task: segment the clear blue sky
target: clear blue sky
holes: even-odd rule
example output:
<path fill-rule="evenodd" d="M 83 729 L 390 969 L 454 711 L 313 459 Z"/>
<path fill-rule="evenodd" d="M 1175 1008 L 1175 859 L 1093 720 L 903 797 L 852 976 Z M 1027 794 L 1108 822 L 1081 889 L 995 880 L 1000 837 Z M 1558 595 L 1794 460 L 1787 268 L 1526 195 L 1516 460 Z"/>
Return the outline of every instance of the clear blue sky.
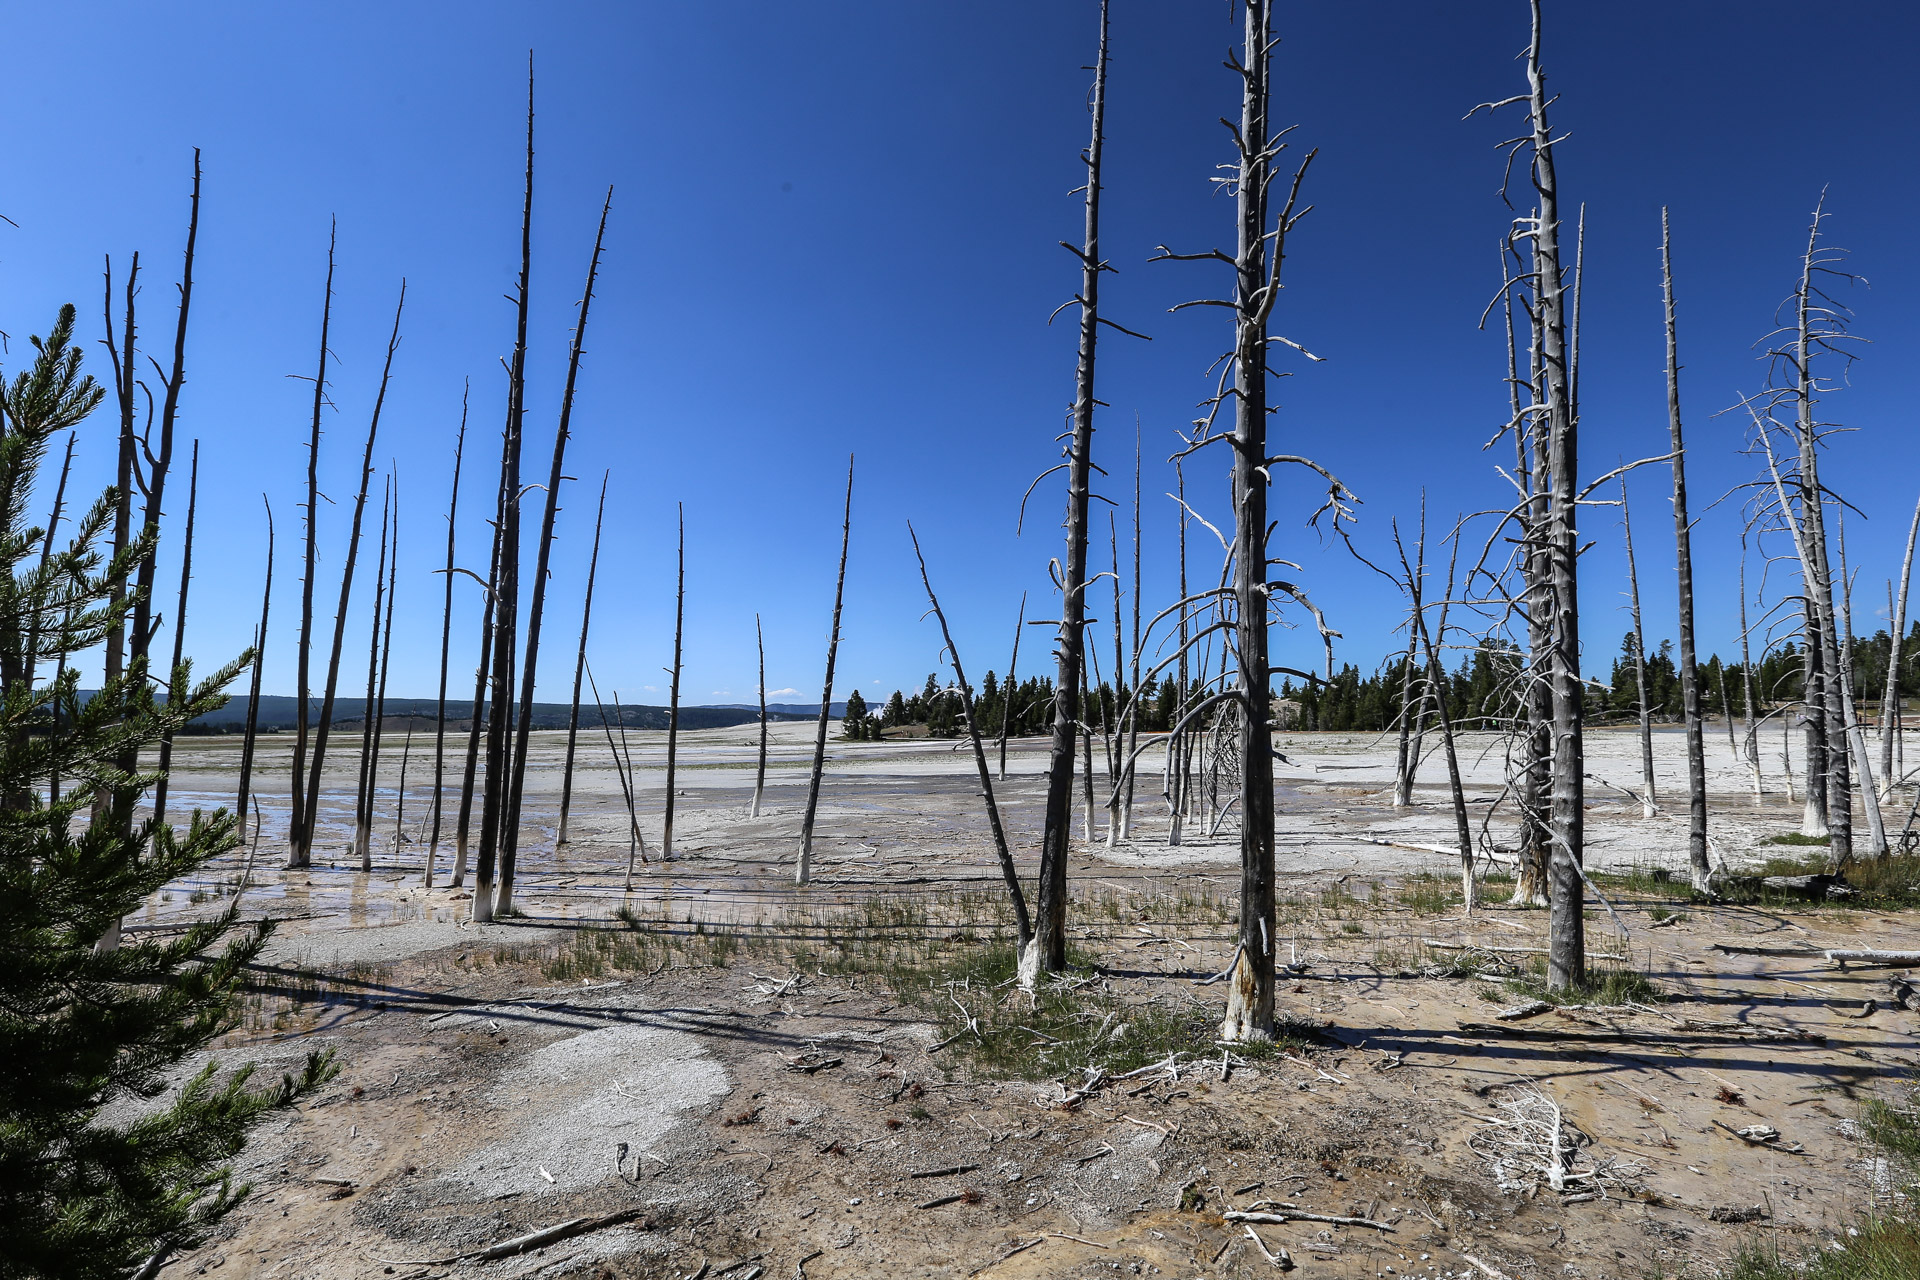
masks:
<path fill-rule="evenodd" d="M 688 702 L 751 700 L 754 611 L 767 619 L 769 689 L 817 699 L 847 452 L 860 458 L 839 693 L 918 685 L 938 656 L 904 532 L 915 520 L 972 669 L 1003 669 L 1019 593 L 1043 617 L 1062 489 L 1043 484 L 1019 539 L 1014 509 L 1029 479 L 1050 464 L 1073 379 L 1073 325 L 1045 320 L 1076 285 L 1077 200 L 1094 2 L 719 4 L 38 6 L 9 15 L 7 178 L 0 197 L 0 313 L 11 371 L 61 301 L 76 300 L 98 351 L 101 255 L 143 251 L 148 349 L 166 358 L 193 146 L 204 148 L 205 203 L 174 509 L 183 511 L 187 438 L 204 440 L 202 530 L 187 647 L 207 665 L 248 643 L 261 573 L 261 491 L 274 499 L 281 549 L 266 689 L 292 693 L 305 424 L 329 217 L 340 223 L 333 401 L 323 451 L 321 599 L 332 600 L 359 450 L 398 281 L 409 279 L 409 312 L 377 458 L 397 463 L 406 504 L 394 693 L 431 694 L 437 669 L 444 508 L 462 380 L 475 380 L 461 562 L 479 568 L 512 323 L 524 62 L 535 51 L 539 105 L 528 471 L 544 474 L 571 321 L 603 188 L 616 197 L 575 422 L 540 694 L 565 698 L 598 476 L 614 472 L 594 645 L 596 670 L 627 699 L 664 701 L 670 647 L 674 501 L 688 504 Z M 1832 236 L 1873 285 L 1850 292 L 1870 347 L 1831 412 L 1861 430 L 1837 443 L 1828 474 L 1873 519 L 1848 526 L 1863 630 L 1896 562 L 1916 486 L 1916 99 L 1914 10 L 1904 5 L 1549 4 L 1563 191 L 1589 208 L 1583 460 L 1589 474 L 1665 448 L 1657 210 L 1673 205 L 1694 489 L 1699 505 L 1753 474 L 1737 418 L 1711 416 L 1762 379 L 1751 349 L 1791 284 L 1809 209 L 1828 186 Z M 1526 12 L 1522 0 L 1284 6 L 1275 114 L 1319 152 L 1275 327 L 1328 358 L 1281 385 L 1275 437 L 1335 468 L 1362 497 L 1360 542 L 1376 551 L 1428 488 L 1436 517 L 1506 500 L 1481 443 L 1504 414 L 1502 338 L 1475 325 L 1495 282 L 1500 124 L 1460 118 L 1474 103 L 1518 91 Z M 1136 413 L 1147 436 L 1148 604 L 1172 598 L 1171 430 L 1189 420 L 1225 334 L 1220 311 L 1165 311 L 1220 284 L 1203 266 L 1145 263 L 1154 246 L 1228 243 L 1230 207 L 1208 193 L 1235 101 L 1227 6 L 1115 0 L 1107 185 L 1108 315 L 1156 340 L 1104 340 L 1098 454 L 1123 504 Z M 1392 590 L 1302 527 L 1313 489 L 1288 477 L 1276 497 L 1277 554 L 1292 557 L 1363 667 L 1397 642 Z M 1616 519 L 1604 508 L 1588 518 L 1584 585 L 1589 666 L 1604 668 L 1626 623 Z M 1705 647 L 1734 644 L 1735 508 L 1707 513 L 1697 537 Z M 1665 470 L 1636 482 L 1650 631 L 1672 634 Z M 103 411 L 82 432 L 80 492 L 109 477 L 113 416 Z M 473 663 L 475 590 L 459 588 L 454 688 Z M 1224 484 L 1193 466 L 1197 506 L 1222 520 Z M 371 592 L 361 580 L 347 649 L 349 692 Z M 1312 662 L 1309 633 L 1278 637 L 1284 661 Z M 1021 664 L 1040 671 L 1048 645 L 1032 631 Z"/>

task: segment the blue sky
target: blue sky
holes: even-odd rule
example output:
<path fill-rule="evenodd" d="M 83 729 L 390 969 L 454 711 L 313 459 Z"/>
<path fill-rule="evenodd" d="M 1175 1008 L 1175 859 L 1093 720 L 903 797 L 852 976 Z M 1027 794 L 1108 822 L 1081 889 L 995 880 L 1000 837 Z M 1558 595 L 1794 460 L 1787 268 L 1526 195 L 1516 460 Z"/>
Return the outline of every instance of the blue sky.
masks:
<path fill-rule="evenodd" d="M 266 689 L 291 693 L 306 415 L 329 218 L 340 227 L 333 400 L 323 450 L 321 599 L 334 594 L 357 460 L 396 291 L 408 279 L 408 314 L 377 455 L 406 495 L 393 692 L 430 694 L 437 674 L 444 508 L 463 379 L 475 386 L 460 561 L 478 569 L 512 325 L 524 63 L 535 51 L 539 104 L 528 469 L 544 474 L 571 325 L 602 191 L 615 200 L 576 414 L 540 691 L 565 697 L 598 476 L 614 473 L 593 646 L 596 671 L 627 700 L 663 701 L 671 646 L 674 502 L 688 506 L 687 701 L 750 701 L 755 610 L 766 618 L 769 688 L 817 698 L 847 453 L 858 458 L 840 693 L 916 686 L 938 660 L 904 529 L 914 520 L 970 667 L 1003 669 L 1017 603 L 1048 617 L 1046 562 L 1058 551 L 1059 479 L 1043 484 L 1016 538 L 1019 494 L 1049 464 L 1072 387 L 1074 326 L 1045 320 L 1074 287 L 1079 171 L 1094 2 L 619 4 L 41 6 L 9 15 L 14 58 L 0 88 L 12 128 L 0 212 L 0 303 L 9 370 L 66 299 L 98 338 L 102 255 L 142 251 L 148 349 L 166 359 L 193 146 L 204 148 L 206 202 L 180 441 L 203 440 L 201 528 L 187 648 L 209 664 L 249 642 L 262 566 L 261 492 L 275 503 L 281 547 Z M 1713 416 L 1762 379 L 1752 348 L 1790 287 L 1809 209 L 1826 187 L 1833 235 L 1871 285 L 1848 292 L 1869 347 L 1830 413 L 1860 430 L 1836 442 L 1828 474 L 1871 519 L 1848 524 L 1862 630 L 1895 569 L 1915 491 L 1916 149 L 1915 15 L 1906 5 L 1550 4 L 1547 55 L 1567 198 L 1589 205 L 1582 462 L 1590 474 L 1665 448 L 1657 211 L 1673 206 L 1695 502 L 1752 478 L 1739 419 Z M 1428 490 L 1435 519 L 1505 501 L 1483 441 L 1505 413 L 1503 339 L 1476 322 L 1495 285 L 1500 124 L 1460 116 L 1519 87 L 1524 3 L 1286 6 L 1274 113 L 1319 151 L 1275 326 L 1327 358 L 1280 385 L 1274 437 L 1336 469 L 1363 500 L 1357 539 L 1375 554 Z M 1235 105 L 1227 5 L 1114 1 L 1106 238 L 1108 315 L 1155 338 L 1104 340 L 1098 456 L 1124 504 L 1136 414 L 1146 435 L 1148 609 L 1172 596 L 1171 446 L 1226 339 L 1219 311 L 1165 312 L 1220 285 L 1203 266 L 1146 263 L 1155 246 L 1227 243 L 1231 209 L 1208 188 Z M 1316 495 L 1299 477 L 1276 492 L 1277 541 L 1345 637 L 1338 656 L 1368 667 L 1396 641 L 1399 604 L 1388 586 L 1302 526 Z M 1617 519 L 1604 508 L 1587 518 L 1583 585 L 1589 666 L 1604 666 L 1626 625 Z M 1705 515 L 1696 538 L 1704 647 L 1733 647 L 1738 513 L 1731 503 Z M 1664 469 L 1636 480 L 1637 539 L 1651 633 L 1673 632 Z M 110 475 L 112 419 L 104 411 L 83 428 L 77 488 L 95 491 Z M 455 673 L 471 669 L 476 600 L 470 583 L 457 591 Z M 1201 511 L 1224 518 L 1224 483 L 1200 463 L 1188 475 Z M 349 633 L 348 689 L 372 594 L 362 578 Z M 1310 634 L 1277 637 L 1283 661 L 1312 662 Z M 1047 659 L 1038 630 L 1021 652 L 1028 673 Z M 1216 563 L 1196 529 L 1194 571 Z"/>

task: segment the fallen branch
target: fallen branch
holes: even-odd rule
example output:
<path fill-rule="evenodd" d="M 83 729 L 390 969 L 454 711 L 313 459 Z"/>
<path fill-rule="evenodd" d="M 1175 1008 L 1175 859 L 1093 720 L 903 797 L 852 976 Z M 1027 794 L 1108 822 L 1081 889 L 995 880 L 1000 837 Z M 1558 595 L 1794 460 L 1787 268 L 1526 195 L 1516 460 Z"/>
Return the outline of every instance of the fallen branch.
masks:
<path fill-rule="evenodd" d="M 997 1265 L 1026 1250 L 1036 1246 L 1044 1242 L 1045 1236 L 1026 1241 L 1017 1243 L 1005 1253 L 968 1273 L 969 1277 L 976 1275 Z"/>
<path fill-rule="evenodd" d="M 1445 949 L 1471 950 L 1500 954 L 1548 955 L 1550 951 L 1546 948 L 1499 946 L 1488 944 L 1448 942 L 1423 937 L 1422 943 L 1427 946 Z M 1587 958 L 1625 962 L 1629 957 L 1621 954 L 1588 951 Z"/>
<path fill-rule="evenodd" d="M 481 1249 L 442 1257 L 404 1260 L 373 1257 L 373 1261 L 392 1266 L 435 1266 L 467 1261 L 491 1261 L 516 1255 L 563 1240 L 632 1221 L 642 1216 L 642 1210 L 633 1209 L 596 1217 L 575 1218 Z"/>
<path fill-rule="evenodd" d="M 1384 1232 L 1396 1231 L 1395 1225 L 1365 1218 L 1318 1214 L 1304 1211 L 1290 1211 L 1285 1214 L 1239 1211 L 1230 1211 L 1222 1215 L 1224 1220 L 1230 1222 L 1282 1225 L 1291 1220 L 1309 1221 L 1339 1225 L 1370 1227 Z"/>
<path fill-rule="evenodd" d="M 1848 963 L 1871 966 L 1902 967 L 1920 965 L 1920 951 L 1902 951 L 1866 949 L 1825 950 L 1824 955 L 1827 960 L 1844 969 Z"/>
<path fill-rule="evenodd" d="M 907 1176 L 911 1179 L 918 1179 L 953 1176 L 976 1171 L 981 1167 L 977 1164 L 965 1164 L 936 1169 L 910 1172 Z"/>

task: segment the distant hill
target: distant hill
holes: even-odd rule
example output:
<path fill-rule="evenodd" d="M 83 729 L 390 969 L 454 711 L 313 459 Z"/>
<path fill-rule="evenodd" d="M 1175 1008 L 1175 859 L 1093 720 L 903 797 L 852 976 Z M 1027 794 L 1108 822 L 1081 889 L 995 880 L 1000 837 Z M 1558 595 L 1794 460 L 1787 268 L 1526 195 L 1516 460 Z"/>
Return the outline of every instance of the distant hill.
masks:
<path fill-rule="evenodd" d="M 758 705 L 752 706 L 683 706 L 680 710 L 680 727 L 692 730 L 727 727 L 758 722 Z M 195 720 L 188 731 L 215 734 L 243 732 L 250 700 L 245 695 L 233 697 L 223 709 Z M 640 729 L 666 729 L 669 713 L 665 706 L 623 705 L 617 713 L 610 705 L 606 710 L 607 723 Z M 296 728 L 297 699 L 289 696 L 262 695 L 259 723 L 262 732 L 290 731 Z M 419 717 L 431 723 L 438 707 L 436 699 L 388 697 L 385 704 L 388 722 Z M 569 703 L 537 702 L 533 705 L 533 727 L 541 729 L 565 729 L 570 713 Z M 360 722 L 364 714 L 365 698 L 336 698 L 334 726 Z M 812 720 L 818 716 L 818 705 L 792 707 L 769 705 L 769 720 L 782 721 Z M 448 725 L 467 725 L 471 702 L 448 698 Z M 581 707 L 581 727 L 598 727 L 600 713 L 590 702 Z M 318 722 L 320 699 L 311 699 L 310 722 Z M 844 703 L 834 703 L 835 715 L 844 714 Z"/>

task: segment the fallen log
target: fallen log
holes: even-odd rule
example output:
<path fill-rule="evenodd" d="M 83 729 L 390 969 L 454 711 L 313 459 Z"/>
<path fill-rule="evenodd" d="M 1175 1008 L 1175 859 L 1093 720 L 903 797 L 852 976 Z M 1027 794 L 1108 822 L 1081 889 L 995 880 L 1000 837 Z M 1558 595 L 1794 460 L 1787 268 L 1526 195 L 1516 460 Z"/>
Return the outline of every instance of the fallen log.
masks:
<path fill-rule="evenodd" d="M 1223 1214 L 1223 1220 L 1230 1222 L 1282 1225 L 1291 1220 L 1306 1221 L 1338 1225 L 1362 1226 L 1393 1233 L 1396 1229 L 1395 1225 L 1365 1218 L 1319 1214 L 1310 1212 L 1289 1210 L 1286 1214 L 1248 1211 L 1230 1211 Z"/>
<path fill-rule="evenodd" d="M 633 1209 L 596 1217 L 575 1218 L 480 1249 L 437 1258 L 407 1259 L 372 1258 L 388 1266 L 437 1266 L 466 1261 L 491 1261 L 516 1255 L 563 1240 L 632 1221 L 643 1216 L 643 1210 Z"/>
<path fill-rule="evenodd" d="M 1421 942 L 1428 947 L 1479 951 L 1498 954 L 1514 954 L 1545 955 L 1550 954 L 1548 948 L 1504 946 L 1488 944 L 1450 942 L 1424 937 Z M 1624 962 L 1629 958 L 1623 954 L 1588 951 L 1587 958 L 1595 959 Z"/>
<path fill-rule="evenodd" d="M 1825 950 L 1824 955 L 1829 962 L 1844 968 L 1849 964 L 1892 967 L 1920 966 L 1920 951 L 1906 950 L 1852 949 Z"/>

